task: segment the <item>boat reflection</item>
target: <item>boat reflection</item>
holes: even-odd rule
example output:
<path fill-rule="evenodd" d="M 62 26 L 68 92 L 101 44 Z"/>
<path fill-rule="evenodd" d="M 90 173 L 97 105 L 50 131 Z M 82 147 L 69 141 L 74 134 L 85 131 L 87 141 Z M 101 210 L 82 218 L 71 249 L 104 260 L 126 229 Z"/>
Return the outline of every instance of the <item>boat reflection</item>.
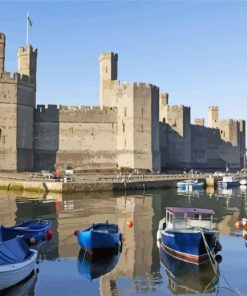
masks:
<path fill-rule="evenodd" d="M 215 272 L 209 260 L 203 263 L 198 265 L 183 261 L 173 257 L 161 248 L 160 249 L 160 256 L 161 264 L 163 265 L 167 275 L 169 287 L 173 294 L 180 294 L 203 293 L 211 293 L 216 291 L 216 285 L 218 281 L 219 277 L 219 271 L 218 264 Z"/>
<path fill-rule="evenodd" d="M 118 262 L 120 256 L 120 252 L 113 251 L 110 248 L 108 253 L 105 248 L 103 252 L 99 252 L 91 256 L 86 252 L 82 249 L 79 252 L 77 260 L 78 272 L 86 279 L 90 281 L 97 278 L 101 277 L 103 275 L 112 271 Z"/>
<path fill-rule="evenodd" d="M 33 295 L 33 293 L 37 279 L 37 274 L 34 270 L 27 278 L 15 285 L 4 290 L 0 291 L 0 295 L 3 296 L 22 296 Z"/>

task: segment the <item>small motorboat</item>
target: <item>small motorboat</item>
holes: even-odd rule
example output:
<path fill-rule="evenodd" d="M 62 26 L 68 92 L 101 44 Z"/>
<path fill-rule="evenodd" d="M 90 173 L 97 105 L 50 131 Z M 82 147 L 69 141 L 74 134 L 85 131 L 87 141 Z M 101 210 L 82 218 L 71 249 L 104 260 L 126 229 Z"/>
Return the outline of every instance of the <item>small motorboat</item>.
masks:
<path fill-rule="evenodd" d="M 221 250 L 221 246 L 219 242 L 219 231 L 213 227 L 213 219 L 214 211 L 210 209 L 170 207 L 166 209 L 166 216 L 160 221 L 156 239 L 160 242 L 161 247 L 171 255 L 186 261 L 198 264 L 206 260 L 210 257 L 215 255 L 217 252 Z"/>
<path fill-rule="evenodd" d="M 78 271 L 84 278 L 91 281 L 109 272 L 114 269 L 114 268 L 118 262 L 120 254 L 120 252 L 110 252 L 104 256 L 98 256 L 95 260 L 95 258 L 90 256 L 81 249 L 79 253 L 77 261 Z"/>
<path fill-rule="evenodd" d="M 189 189 L 192 188 L 190 189 L 194 189 L 197 188 L 195 189 L 203 188 L 204 186 L 204 182 L 200 182 L 197 180 L 186 180 L 178 182 L 177 183 L 177 188 Z"/>
<path fill-rule="evenodd" d="M 100 223 L 94 224 L 88 228 L 82 231 L 79 231 L 77 229 L 74 233 L 77 237 L 78 242 L 81 248 L 85 250 L 87 252 L 92 255 L 97 251 L 104 249 L 110 249 L 110 248 L 118 250 L 121 244 L 122 240 L 122 235 L 120 232 L 119 226 L 116 224 L 112 224 L 107 221 L 104 223 Z"/>
<path fill-rule="evenodd" d="M 240 185 L 247 185 L 247 179 L 243 178 L 245 179 L 241 179 L 239 182 Z"/>
<path fill-rule="evenodd" d="M 38 251 L 30 249 L 22 237 L 17 237 L 10 231 L 6 231 L 2 232 L 2 227 L 0 227 L 0 290 L 2 290 L 12 286 L 18 283 L 23 280 L 31 274 L 35 267 Z"/>
<path fill-rule="evenodd" d="M 237 186 L 239 186 L 239 180 L 237 179 L 233 176 L 224 176 L 222 181 L 218 181 L 218 183 L 217 183 L 219 188 L 229 188 Z"/>
<path fill-rule="evenodd" d="M 36 243 L 41 240 L 50 240 L 52 237 L 52 233 L 50 229 L 52 224 L 50 220 L 34 219 L 36 220 L 30 220 L 14 226 L 8 227 L 6 227 L 2 226 L 2 231 L 8 230 L 6 231 L 11 232 L 15 235 L 18 236 L 23 236 L 24 239 L 27 243 L 32 244 Z"/>

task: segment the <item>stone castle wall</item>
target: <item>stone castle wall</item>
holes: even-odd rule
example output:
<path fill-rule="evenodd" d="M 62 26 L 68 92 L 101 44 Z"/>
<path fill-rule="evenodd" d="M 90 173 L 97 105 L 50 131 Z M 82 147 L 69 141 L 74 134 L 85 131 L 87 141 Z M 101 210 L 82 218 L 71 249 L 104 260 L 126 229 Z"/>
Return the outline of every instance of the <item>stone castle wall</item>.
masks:
<path fill-rule="evenodd" d="M 18 73 L 11 74 L 5 71 L 5 35 L 0 32 L 0 170 L 8 170 L 27 171 L 54 168 L 63 168 L 69 164 L 80 170 L 93 168 L 98 169 L 114 169 L 119 168 L 146 169 L 155 171 L 172 168 L 225 168 L 226 164 L 234 168 L 240 168 L 243 164 L 245 149 L 245 121 L 227 120 L 219 120 L 219 109 L 216 105 L 208 108 L 209 122 L 209 127 L 205 127 L 203 118 L 197 119 L 195 126 L 190 123 L 190 108 L 182 105 L 178 106 L 170 106 L 168 100 L 168 94 L 160 92 L 156 85 L 141 83 L 123 83 L 118 80 L 118 55 L 112 52 L 101 54 L 99 59 L 100 65 L 100 106 L 95 107 L 77 106 L 36 105 L 36 83 L 37 51 L 30 46 L 18 50 Z"/>
<path fill-rule="evenodd" d="M 37 170 L 46 168 L 50 168 L 55 165 L 57 168 L 64 167 L 69 164 L 73 165 L 79 170 L 98 167 L 99 168 L 116 168 L 116 134 L 117 108 L 103 108 L 102 110 L 98 107 L 74 107 L 50 105 L 47 108 L 43 105 L 38 105 L 35 114 L 35 167 Z"/>

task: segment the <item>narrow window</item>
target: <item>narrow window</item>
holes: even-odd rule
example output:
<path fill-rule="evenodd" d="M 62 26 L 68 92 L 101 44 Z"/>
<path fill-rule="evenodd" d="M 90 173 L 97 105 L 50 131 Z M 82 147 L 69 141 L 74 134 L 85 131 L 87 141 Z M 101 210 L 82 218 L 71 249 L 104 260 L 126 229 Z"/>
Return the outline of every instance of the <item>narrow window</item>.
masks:
<path fill-rule="evenodd" d="M 124 108 L 124 115 L 126 118 L 127 114 L 127 108 Z"/>
<path fill-rule="evenodd" d="M 142 108 L 142 119 L 144 116 L 144 108 Z"/>
<path fill-rule="evenodd" d="M 5 143 L 5 135 L 3 135 L 3 143 Z"/>
<path fill-rule="evenodd" d="M 125 131 L 125 123 L 122 123 L 123 131 L 124 133 Z"/>
<path fill-rule="evenodd" d="M 144 131 L 143 124 L 142 126 L 141 124 L 141 128 L 142 134 Z"/>
<path fill-rule="evenodd" d="M 106 67 L 106 73 L 108 73 L 108 67 Z"/>
<path fill-rule="evenodd" d="M 2 130 L 0 128 L 0 140 L 1 142 L 2 134 Z"/>

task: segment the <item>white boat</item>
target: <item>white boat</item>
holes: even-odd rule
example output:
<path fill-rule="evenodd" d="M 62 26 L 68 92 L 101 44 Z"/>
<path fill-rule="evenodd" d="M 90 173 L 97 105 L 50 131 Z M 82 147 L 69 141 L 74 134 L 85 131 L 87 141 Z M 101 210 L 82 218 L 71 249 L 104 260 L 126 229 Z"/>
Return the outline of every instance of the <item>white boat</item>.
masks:
<path fill-rule="evenodd" d="M 239 181 L 240 185 L 247 185 L 247 179 L 243 178 L 245 179 L 242 179 Z"/>
<path fill-rule="evenodd" d="M 239 185 L 239 180 L 237 179 L 233 176 L 224 176 L 222 181 L 218 181 L 218 187 L 223 188 L 229 188 L 234 187 Z"/>
<path fill-rule="evenodd" d="M 32 273 L 35 267 L 38 254 L 38 250 L 29 249 L 28 245 L 25 242 L 22 237 L 13 237 L 15 238 L 7 237 L 3 237 L 0 230 L 0 290 L 2 290 L 12 286 L 18 283 L 23 280 Z"/>

